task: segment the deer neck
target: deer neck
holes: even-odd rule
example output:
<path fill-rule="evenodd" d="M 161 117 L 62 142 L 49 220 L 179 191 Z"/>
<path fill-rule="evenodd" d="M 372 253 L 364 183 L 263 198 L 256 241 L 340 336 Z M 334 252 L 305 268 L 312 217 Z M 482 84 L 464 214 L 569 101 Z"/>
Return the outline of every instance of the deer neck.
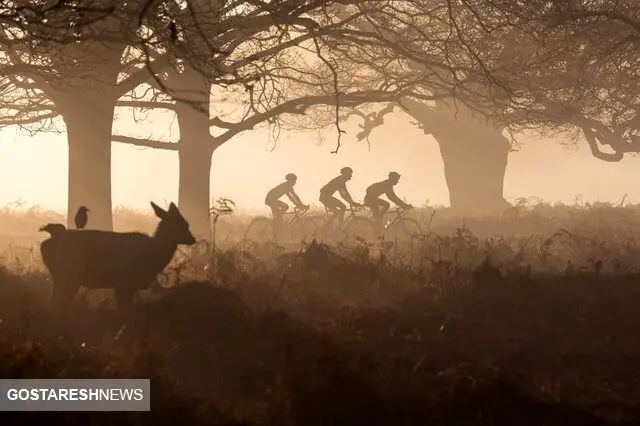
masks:
<path fill-rule="evenodd" d="M 156 244 L 157 248 L 160 252 L 165 253 L 170 259 L 173 255 L 177 249 L 178 244 L 174 241 L 176 240 L 170 236 L 156 230 L 152 238 Z"/>

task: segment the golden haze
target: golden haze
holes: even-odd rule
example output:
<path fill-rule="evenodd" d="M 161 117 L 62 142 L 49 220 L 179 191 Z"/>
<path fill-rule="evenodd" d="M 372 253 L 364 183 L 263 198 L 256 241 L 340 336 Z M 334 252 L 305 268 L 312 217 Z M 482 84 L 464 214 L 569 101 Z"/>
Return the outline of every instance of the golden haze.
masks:
<path fill-rule="evenodd" d="M 356 141 L 357 123 L 349 123 L 339 154 L 331 154 L 336 142 L 336 129 L 330 128 L 322 132 L 326 141 L 320 145 L 318 132 L 282 132 L 275 148 L 266 129 L 243 133 L 214 152 L 211 178 L 213 199 L 223 196 L 233 199 L 241 210 L 265 212 L 264 195 L 269 188 L 281 181 L 286 173 L 293 172 L 299 175 L 297 190 L 305 203 L 317 203 L 318 189 L 344 166 L 349 165 L 356 171 L 349 186 L 356 200 L 361 200 L 366 186 L 375 181 L 384 179 L 390 170 L 397 170 L 403 176 L 395 192 L 412 204 L 422 206 L 428 199 L 431 204 L 448 206 L 448 196 L 439 149 L 435 140 L 412 125 L 406 115 L 399 113 L 387 118 L 385 126 L 375 129 L 370 138 L 371 146 L 365 141 Z M 505 182 L 505 195 L 508 199 L 536 196 L 550 202 L 572 203 L 579 194 L 584 201 L 601 201 L 618 202 L 627 194 L 627 201 L 640 202 L 640 191 L 636 183 L 640 177 L 640 159 L 631 156 L 618 163 L 607 163 L 593 158 L 584 143 L 578 150 L 568 150 L 550 140 L 525 140 L 520 150 L 511 154 Z M 66 209 L 67 187 L 67 154 L 66 135 L 49 133 L 28 136 L 13 128 L 6 128 L 0 134 L 0 179 L 4 182 L 0 197 L 2 205 L 18 200 L 60 211 Z M 150 199 L 160 203 L 177 201 L 178 177 L 177 153 L 113 143 L 113 204 L 147 210 Z M 123 112 L 114 125 L 114 133 L 176 141 L 179 131 L 176 121 L 166 112 L 152 115 L 154 124 L 136 124 Z"/>

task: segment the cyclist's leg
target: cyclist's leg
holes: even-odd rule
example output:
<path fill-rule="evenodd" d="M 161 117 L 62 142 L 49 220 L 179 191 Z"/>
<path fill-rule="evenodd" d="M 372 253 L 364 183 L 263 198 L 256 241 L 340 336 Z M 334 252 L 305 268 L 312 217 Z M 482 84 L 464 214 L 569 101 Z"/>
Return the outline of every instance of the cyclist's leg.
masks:
<path fill-rule="evenodd" d="M 288 205 L 280 200 L 272 200 L 267 204 L 271 209 L 273 219 L 274 227 L 281 228 L 283 222 L 282 217 L 284 213 L 288 210 Z"/>
<path fill-rule="evenodd" d="M 278 219 L 279 213 L 279 211 L 276 205 L 272 202 L 270 203 L 266 203 L 266 204 L 270 209 L 273 222 L 274 226 L 275 225 Z"/>
<path fill-rule="evenodd" d="M 378 211 L 379 209 L 375 201 L 377 199 L 375 198 L 369 198 L 365 197 L 363 201 L 363 205 L 367 208 L 370 209 L 372 216 L 372 222 L 374 223 L 374 227 L 377 220 Z"/>
<path fill-rule="evenodd" d="M 384 200 L 380 199 L 378 199 L 379 204 L 380 206 L 381 216 L 384 216 L 385 213 L 387 213 L 390 207 L 390 203 Z"/>
<path fill-rule="evenodd" d="M 288 211 L 289 207 L 289 205 L 282 201 L 278 200 L 276 200 L 276 207 L 278 211 L 278 216 L 279 224 L 282 225 L 283 221 L 283 215 Z"/>
<path fill-rule="evenodd" d="M 338 221 L 338 224 L 342 225 L 344 218 L 345 211 L 346 209 L 346 205 L 336 198 L 331 196 L 325 200 L 325 204 L 330 210 L 334 212 Z"/>
<path fill-rule="evenodd" d="M 271 212 L 272 221 L 271 222 L 273 230 L 276 234 L 276 236 L 280 228 L 278 223 L 279 219 L 279 211 L 273 200 L 268 200 L 264 203 L 270 208 Z"/>
<path fill-rule="evenodd" d="M 329 221 L 330 222 L 332 221 L 333 217 L 334 216 L 328 213 L 335 213 L 331 207 L 329 202 L 327 200 L 328 197 L 321 194 L 318 200 L 319 200 L 321 204 L 325 207 Z"/>
<path fill-rule="evenodd" d="M 326 209 L 328 218 L 328 223 L 333 223 L 334 220 L 337 216 L 337 211 L 336 211 L 334 203 L 332 201 L 333 196 L 321 195 L 319 198 L 319 200 Z"/>
<path fill-rule="evenodd" d="M 378 199 L 379 207 L 380 205 L 379 216 L 379 222 L 380 230 L 382 230 L 383 226 L 384 215 L 387 213 L 390 207 L 390 203 L 384 200 L 380 199 Z"/>
<path fill-rule="evenodd" d="M 366 204 L 372 211 L 373 220 L 375 228 L 379 231 L 383 230 L 382 229 L 382 225 L 384 213 L 388 211 L 390 204 L 386 201 L 379 198 L 374 198 L 366 201 L 368 202 Z"/>
<path fill-rule="evenodd" d="M 370 202 L 372 200 L 366 197 L 365 197 L 363 201 L 363 206 L 371 210 L 373 216 L 375 210 L 375 206 Z"/>

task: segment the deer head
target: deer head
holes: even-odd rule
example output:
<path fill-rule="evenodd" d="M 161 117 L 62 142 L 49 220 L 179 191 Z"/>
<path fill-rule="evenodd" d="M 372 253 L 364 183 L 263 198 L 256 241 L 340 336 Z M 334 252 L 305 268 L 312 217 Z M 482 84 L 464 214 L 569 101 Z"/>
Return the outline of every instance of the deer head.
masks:
<path fill-rule="evenodd" d="M 160 220 L 155 235 L 157 237 L 173 244 L 191 245 L 195 244 L 196 240 L 190 231 L 188 222 L 186 220 L 181 214 L 175 204 L 172 202 L 166 211 L 151 201 L 151 205 L 156 215 Z"/>

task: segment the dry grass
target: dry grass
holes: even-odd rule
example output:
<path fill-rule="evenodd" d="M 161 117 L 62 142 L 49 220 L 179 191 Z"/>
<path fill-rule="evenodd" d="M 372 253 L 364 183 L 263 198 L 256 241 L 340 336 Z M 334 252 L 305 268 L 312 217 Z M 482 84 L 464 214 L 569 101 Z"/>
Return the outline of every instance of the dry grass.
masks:
<path fill-rule="evenodd" d="M 409 246 L 398 248 L 362 246 L 345 248 L 311 244 L 294 253 L 268 243 L 243 252 L 238 238 L 248 220 L 229 215 L 220 219 L 217 255 L 213 259 L 195 250 L 179 254 L 158 287 L 142 295 L 133 313 L 123 314 L 98 305 L 109 298 L 95 292 L 78 296 L 73 308 L 61 314 L 45 307 L 49 286 L 36 245 L 44 237 L 33 230 L 62 216 L 37 209 L 6 209 L 0 213 L 0 245 L 3 268 L 0 272 L 0 373 L 4 377 L 153 377 L 152 414 L 65 414 L 30 417 L 77 423 L 190 424 L 325 425 L 574 425 L 637 424 L 640 420 L 640 385 L 636 366 L 640 358 L 640 290 L 637 270 L 640 266 L 640 210 L 634 206 L 550 206 L 539 204 L 519 208 L 507 217 L 461 221 L 440 210 L 433 216 L 429 232 Z M 120 209 L 115 219 L 117 229 L 153 229 L 153 217 Z M 423 208 L 412 213 L 427 227 L 433 212 Z M 3 417 L 3 424 L 24 423 L 28 416 Z"/>

